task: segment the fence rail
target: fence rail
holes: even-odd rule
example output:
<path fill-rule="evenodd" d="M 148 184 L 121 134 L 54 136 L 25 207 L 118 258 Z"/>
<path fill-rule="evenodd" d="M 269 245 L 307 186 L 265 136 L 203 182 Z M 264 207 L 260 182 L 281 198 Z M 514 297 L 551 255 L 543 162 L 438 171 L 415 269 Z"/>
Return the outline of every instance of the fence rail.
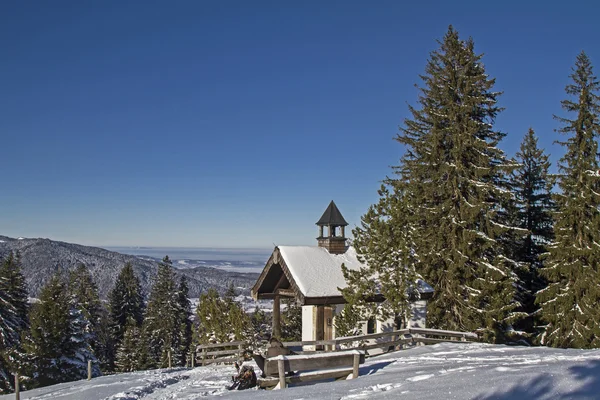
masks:
<path fill-rule="evenodd" d="M 244 341 L 237 341 L 235 342 L 212 344 L 206 344 L 197 346 L 197 362 L 201 365 L 208 365 L 214 363 L 223 363 L 239 361 L 243 359 L 244 352 L 246 351 Z M 214 349 L 223 349 L 221 350 L 212 350 Z M 222 356 L 230 356 L 228 357 L 220 357 Z"/>
<path fill-rule="evenodd" d="M 465 343 L 479 339 L 475 333 L 421 328 L 408 328 L 399 330 L 325 340 L 307 341 L 295 341 L 283 342 L 283 346 L 290 347 L 319 346 L 323 348 L 319 350 L 309 351 L 302 350 L 294 351 L 298 354 L 310 354 L 324 352 L 344 351 L 353 349 L 362 350 L 385 349 L 383 350 L 398 349 L 407 344 L 433 344 L 445 342 Z M 199 365 L 208 365 L 214 363 L 224 363 L 242 360 L 244 354 L 248 350 L 248 344 L 242 341 L 226 343 L 201 345 L 197 347 L 197 355 L 196 359 Z M 267 346 L 266 341 L 261 346 Z"/>
<path fill-rule="evenodd" d="M 399 330 L 376 333 L 357 336 L 343 337 L 328 340 L 306 341 L 282 342 L 287 347 L 312 346 L 322 346 L 324 351 L 332 351 L 354 349 L 358 349 L 367 350 L 379 348 L 388 348 L 410 343 L 415 343 L 432 344 L 444 342 L 467 342 L 477 340 L 478 336 L 475 333 L 421 328 L 409 328 Z M 366 342 L 373 340 L 382 339 L 385 338 L 392 338 L 389 340 L 372 343 Z M 319 350 L 314 351 L 296 351 L 300 354 L 319 352 Z M 358 343 L 354 346 L 347 344 Z"/>

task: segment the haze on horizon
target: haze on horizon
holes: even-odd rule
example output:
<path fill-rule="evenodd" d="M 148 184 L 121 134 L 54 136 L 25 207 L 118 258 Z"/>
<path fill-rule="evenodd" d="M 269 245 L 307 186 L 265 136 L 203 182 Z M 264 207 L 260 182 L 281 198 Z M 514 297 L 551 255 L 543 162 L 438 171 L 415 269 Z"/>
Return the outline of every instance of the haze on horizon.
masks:
<path fill-rule="evenodd" d="M 507 109 L 499 115 L 497 126 L 508 134 L 500 147 L 512 157 L 528 128 L 533 127 L 554 164 L 560 156 L 552 114 L 563 115 L 560 105 L 576 54 L 585 49 L 599 73 L 600 57 L 597 22 L 600 4 L 592 1 L 554 2 L 412 2 L 380 1 L 376 7 L 365 2 L 252 3 L 235 0 L 222 2 L 35 2 L 4 2 L 0 4 L 0 45 L 3 50 L 0 79 L 0 127 L 3 156 L 0 234 L 12 237 L 40 237 L 102 247 L 116 246 L 270 248 L 274 245 L 315 245 L 316 221 L 333 198 L 352 229 L 377 197 L 377 188 L 401 156 L 403 148 L 392 139 L 419 95 L 415 88 L 430 53 L 452 23 L 463 39 L 472 36 L 497 90 L 504 91 L 499 104 Z"/>

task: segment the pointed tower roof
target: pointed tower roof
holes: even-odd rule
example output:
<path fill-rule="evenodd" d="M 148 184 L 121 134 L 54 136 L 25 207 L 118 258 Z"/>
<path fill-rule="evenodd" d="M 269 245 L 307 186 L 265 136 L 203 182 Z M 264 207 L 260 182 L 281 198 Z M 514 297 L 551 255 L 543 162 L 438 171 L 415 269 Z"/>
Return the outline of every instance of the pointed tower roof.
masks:
<path fill-rule="evenodd" d="M 320 226 L 347 226 L 348 224 L 335 204 L 333 200 L 332 200 L 320 219 L 316 224 Z"/>

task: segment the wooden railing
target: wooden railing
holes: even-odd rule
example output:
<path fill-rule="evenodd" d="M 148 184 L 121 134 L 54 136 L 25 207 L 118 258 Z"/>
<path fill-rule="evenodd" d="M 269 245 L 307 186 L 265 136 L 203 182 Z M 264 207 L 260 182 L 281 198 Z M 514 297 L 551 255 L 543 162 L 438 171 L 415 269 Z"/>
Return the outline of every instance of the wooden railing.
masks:
<path fill-rule="evenodd" d="M 319 351 L 335 351 L 353 349 L 367 350 L 379 348 L 389 348 L 411 343 L 433 344 L 443 342 L 465 342 L 477 340 L 478 336 L 474 333 L 432 329 L 418 328 L 409 328 L 394 331 L 390 331 L 364 335 L 338 338 L 329 340 L 284 342 L 283 344 L 287 347 L 321 346 L 323 350 L 309 351 L 295 351 L 301 354 L 313 353 Z M 368 341 L 390 338 L 388 340 L 378 341 L 374 343 L 368 343 Z"/>
<path fill-rule="evenodd" d="M 310 354 L 314 353 L 350 350 L 354 349 L 361 350 L 383 349 L 387 350 L 392 348 L 398 349 L 407 344 L 432 344 L 447 342 L 465 343 L 478 340 L 478 336 L 474 333 L 420 328 L 409 328 L 399 330 L 356 336 L 344 337 L 328 340 L 282 342 L 288 348 L 293 347 L 316 346 L 322 349 L 312 351 L 294 350 L 296 354 Z M 226 343 L 198 345 L 195 360 L 198 365 L 208 365 L 214 363 L 231 363 L 242 360 L 245 352 L 252 352 L 247 343 L 240 341 Z M 261 346 L 265 347 L 268 343 L 264 342 Z"/>
<path fill-rule="evenodd" d="M 214 363 L 222 363 L 233 362 L 242 360 L 245 351 L 245 342 L 241 341 L 235 341 L 235 342 L 211 344 L 206 344 L 197 346 L 196 360 L 201 365 L 206 365 Z"/>

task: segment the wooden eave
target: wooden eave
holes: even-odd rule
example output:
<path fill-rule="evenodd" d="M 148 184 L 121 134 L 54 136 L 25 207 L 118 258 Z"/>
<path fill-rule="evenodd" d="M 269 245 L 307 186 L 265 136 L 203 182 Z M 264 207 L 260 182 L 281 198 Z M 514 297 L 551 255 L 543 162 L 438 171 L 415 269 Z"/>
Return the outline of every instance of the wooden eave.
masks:
<path fill-rule="evenodd" d="M 251 290 L 251 295 L 255 300 L 264 299 L 273 299 L 277 296 L 286 297 L 294 297 L 301 305 L 305 305 L 305 297 L 299 289 L 280 252 L 279 248 L 276 246 L 259 277 L 257 281 Z M 281 272 L 275 275 L 271 272 L 279 267 Z M 290 286 L 288 287 L 280 287 L 282 286 Z"/>

